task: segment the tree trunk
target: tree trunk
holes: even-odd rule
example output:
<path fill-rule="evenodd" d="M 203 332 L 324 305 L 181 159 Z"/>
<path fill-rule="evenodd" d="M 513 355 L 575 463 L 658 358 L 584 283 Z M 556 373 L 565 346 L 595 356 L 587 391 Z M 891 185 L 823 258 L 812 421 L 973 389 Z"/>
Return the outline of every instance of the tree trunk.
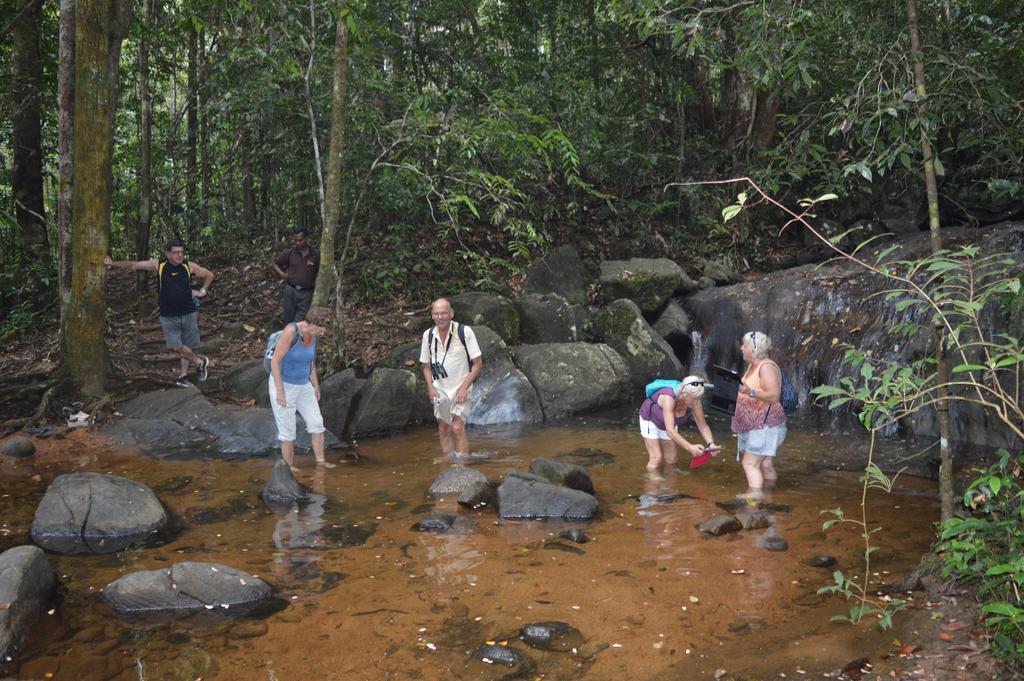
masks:
<path fill-rule="evenodd" d="M 41 0 L 17 0 L 17 16 L 12 27 L 12 98 L 13 168 L 12 187 L 15 204 L 16 219 L 21 232 L 23 245 L 33 261 L 44 261 L 49 259 L 48 240 L 45 221 L 43 191 L 40 102 L 42 79 L 42 66 L 40 56 L 40 42 Z"/>
<path fill-rule="evenodd" d="M 72 284 L 67 329 L 63 340 L 65 361 L 71 379 L 78 391 L 85 395 L 98 396 L 104 393 L 107 356 L 103 336 L 105 321 L 105 272 L 102 261 L 108 250 L 111 212 L 113 131 L 116 106 L 118 62 L 130 8 L 129 0 L 79 0 L 76 15 L 76 45 L 73 155 L 76 169 L 72 206 Z"/>
<path fill-rule="evenodd" d="M 139 261 L 149 258 L 149 242 L 152 218 L 151 187 L 152 102 L 149 89 L 149 46 L 154 16 L 154 0 L 143 0 L 143 31 L 139 41 L 139 94 L 141 114 L 140 128 L 139 211 L 135 237 L 135 256 Z M 137 273 L 137 292 L 140 298 L 146 293 L 148 281 L 147 272 L 140 269 Z"/>
<path fill-rule="evenodd" d="M 328 302 L 331 291 L 336 288 L 335 315 L 335 330 L 334 337 L 341 365 L 345 366 L 344 312 L 342 302 L 342 288 L 340 282 L 333 286 L 339 279 L 336 269 L 335 246 L 335 236 L 340 218 L 343 166 L 342 162 L 347 108 L 348 36 L 347 20 L 349 13 L 346 0 L 339 0 L 333 68 L 332 110 L 330 138 L 327 162 L 327 171 L 321 245 L 321 266 L 314 291 L 312 305 L 324 305 Z"/>
<path fill-rule="evenodd" d="M 201 98 L 198 86 L 197 88 L 195 102 L 198 121 L 200 178 L 199 213 L 199 224 L 201 229 L 206 229 L 209 225 L 210 220 L 211 180 L 211 166 L 209 140 L 209 100 Z M 199 32 L 198 59 L 198 64 L 202 65 L 201 79 L 205 73 L 207 66 L 205 30 Z"/>
<path fill-rule="evenodd" d="M 58 292 L 60 304 L 60 326 L 63 334 L 66 328 L 71 292 L 72 257 L 71 250 L 72 221 L 71 217 L 72 199 L 72 142 L 75 68 L 74 64 L 75 42 L 75 0 L 60 0 L 58 71 L 57 75 L 58 85 L 58 169 L 59 179 L 57 201 L 57 224 Z"/>
<path fill-rule="evenodd" d="M 186 199 L 185 214 L 187 241 L 193 243 L 198 233 L 197 206 L 196 192 L 197 180 L 198 101 L 197 82 L 197 32 L 190 20 L 189 25 L 186 90 L 188 99 L 185 104 L 187 108 L 186 171 L 185 191 Z"/>
<path fill-rule="evenodd" d="M 944 522 L 953 518 L 953 486 L 952 453 L 950 447 L 949 390 L 949 373 L 948 362 L 944 349 L 945 344 L 941 323 L 935 319 L 935 330 L 937 373 L 937 398 L 936 405 L 940 434 L 940 467 L 939 480 L 940 502 L 940 518 Z M 942 249 L 940 227 L 937 182 L 932 148 L 925 127 L 922 123 L 920 130 L 928 208 L 932 252 L 936 253 Z M 907 0 L 908 23 L 916 86 L 918 117 L 924 120 L 926 107 L 925 103 L 926 91 L 924 66 L 919 39 L 916 0 Z"/>
<path fill-rule="evenodd" d="M 242 171 L 242 214 L 248 233 L 254 236 L 257 219 L 256 206 L 256 199 L 252 169 L 250 146 L 250 134 L 246 131 L 241 132 L 240 148 Z"/>

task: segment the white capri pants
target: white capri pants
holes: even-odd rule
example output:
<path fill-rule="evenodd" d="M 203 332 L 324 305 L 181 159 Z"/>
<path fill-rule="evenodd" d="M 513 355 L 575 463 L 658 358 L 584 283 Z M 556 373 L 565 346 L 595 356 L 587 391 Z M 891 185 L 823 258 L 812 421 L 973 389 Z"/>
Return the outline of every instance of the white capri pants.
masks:
<path fill-rule="evenodd" d="M 286 401 L 286 406 L 279 405 L 276 398 L 277 394 L 274 379 L 268 380 L 270 401 L 277 427 L 279 441 L 294 442 L 296 438 L 296 410 L 301 415 L 305 423 L 307 432 L 314 434 L 325 432 L 325 428 L 312 383 L 308 382 L 302 385 L 283 383 Z"/>

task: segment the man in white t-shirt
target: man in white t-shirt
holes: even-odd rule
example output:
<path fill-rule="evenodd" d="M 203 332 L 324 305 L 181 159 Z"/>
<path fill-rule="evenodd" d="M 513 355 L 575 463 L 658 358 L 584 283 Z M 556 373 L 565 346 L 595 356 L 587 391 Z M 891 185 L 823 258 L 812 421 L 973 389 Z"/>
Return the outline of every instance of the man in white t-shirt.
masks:
<path fill-rule="evenodd" d="M 420 356 L 424 378 L 428 388 L 428 396 L 434 406 L 434 414 L 438 421 L 440 445 L 444 454 L 453 452 L 469 454 L 469 444 L 465 429 L 471 407 L 469 396 L 470 387 L 482 369 L 482 354 L 472 329 L 453 321 L 453 309 L 448 299 L 440 298 L 431 305 L 431 315 L 435 325 L 423 333 Z"/>

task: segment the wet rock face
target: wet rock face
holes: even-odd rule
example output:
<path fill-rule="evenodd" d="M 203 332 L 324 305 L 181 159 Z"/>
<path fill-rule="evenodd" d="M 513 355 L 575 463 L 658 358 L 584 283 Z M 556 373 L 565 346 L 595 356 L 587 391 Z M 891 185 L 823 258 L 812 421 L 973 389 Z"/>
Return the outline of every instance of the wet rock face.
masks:
<path fill-rule="evenodd" d="M 264 502 L 271 505 L 291 504 L 305 500 L 309 494 L 309 490 L 296 481 L 290 467 L 282 458 L 275 463 L 267 482 L 260 495 Z"/>
<path fill-rule="evenodd" d="M 167 525 L 168 517 L 156 495 L 145 485 L 117 476 L 94 473 L 75 473 L 58 476 L 50 485 L 36 510 L 30 533 L 33 540 L 47 550 L 67 554 L 90 553 L 112 553 L 144 540 Z"/>
<path fill-rule="evenodd" d="M 487 483 L 487 477 L 478 470 L 462 466 L 452 466 L 441 471 L 432 483 L 427 494 L 435 497 L 447 495 L 459 495 L 470 485 L 476 483 Z"/>
<path fill-rule="evenodd" d="M 843 342 L 874 353 L 880 361 L 905 363 L 933 352 L 933 334 L 924 332 L 909 338 L 888 333 L 890 323 L 923 322 L 914 306 L 897 312 L 894 302 L 879 294 L 887 288 L 882 280 L 843 260 L 821 265 L 802 266 L 758 276 L 754 281 L 704 290 L 679 301 L 692 320 L 692 327 L 701 332 L 701 366 L 693 366 L 694 371 L 706 371 L 714 365 L 737 369 L 743 367 L 739 344 L 745 332 L 759 330 L 771 336 L 774 356 L 800 394 L 802 404 L 808 403 L 808 392 L 819 384 L 837 385 L 843 377 L 855 377 L 856 369 L 844 362 Z M 1020 444 L 977 405 L 961 400 L 951 404 L 952 445 L 969 449 L 969 445 L 1013 449 Z M 1006 224 L 981 229 L 943 228 L 944 245 L 951 249 L 978 241 L 993 233 L 1005 240 L 1008 232 Z M 924 438 L 937 438 L 938 430 L 934 409 L 927 408 L 902 421 L 901 428 Z M 917 258 L 929 253 L 929 236 L 925 233 L 899 239 L 899 258 Z M 1004 314 L 994 314 L 989 322 L 994 330 L 1006 329 L 1007 321 Z M 838 411 L 849 413 L 845 405 Z"/>
<path fill-rule="evenodd" d="M 56 590 L 56 581 L 44 552 L 36 546 L 19 546 L 0 553 L 0 602 L 4 607 L 0 608 L 0 668 L 6 665 L 6 659 L 14 657 L 18 647 L 26 634 L 46 609 Z"/>
<path fill-rule="evenodd" d="M 590 494 L 552 484 L 542 477 L 515 472 L 511 472 L 498 488 L 498 514 L 505 518 L 559 518 L 590 519 L 596 514 L 598 507 L 597 499 Z"/>
<path fill-rule="evenodd" d="M 656 319 L 652 326 L 653 330 L 674 348 L 678 348 L 690 344 L 691 321 L 681 306 L 674 301 L 669 301 L 665 308 Z"/>
<path fill-rule="evenodd" d="M 622 298 L 633 300 L 645 314 L 654 313 L 661 309 L 676 291 L 685 292 L 696 290 L 696 285 L 677 263 L 665 258 L 653 259 L 634 258 L 627 261 L 603 261 L 601 265 L 600 280 L 606 301 Z"/>
<path fill-rule="evenodd" d="M 585 643 L 582 635 L 575 627 L 563 622 L 551 621 L 524 624 L 519 631 L 519 637 L 526 643 L 532 647 L 544 650 L 562 652 L 568 652 L 579 649 Z"/>
<path fill-rule="evenodd" d="M 520 330 L 519 314 L 512 302 L 503 296 L 476 292 L 471 292 L 458 295 L 450 299 L 454 312 L 455 321 L 474 327 L 482 325 L 488 327 L 498 334 L 507 344 L 514 345 L 519 342 Z"/>
<path fill-rule="evenodd" d="M 515 350 L 515 362 L 536 390 L 546 419 L 555 419 L 596 410 L 621 403 L 628 396 L 630 372 L 622 357 L 606 344 L 572 343 L 547 343 L 520 347 Z"/>
<path fill-rule="evenodd" d="M 13 436 L 0 443 L 0 454 L 15 458 L 24 458 L 32 456 L 35 452 L 35 448 L 34 444 L 30 438 L 22 436 Z"/>
<path fill-rule="evenodd" d="M 235 364 L 224 373 L 220 381 L 230 396 L 240 400 L 253 399 L 256 405 L 269 408 L 270 402 L 268 387 L 268 376 L 261 358 Z"/>
<path fill-rule="evenodd" d="M 272 588 L 260 579 L 250 574 L 225 565 L 196 562 L 184 562 L 167 569 L 131 573 L 107 585 L 102 592 L 103 598 L 117 615 L 128 616 L 183 614 L 211 608 L 237 614 L 248 611 L 247 606 L 252 606 L 272 596 Z"/>
<path fill-rule="evenodd" d="M 654 378 L 682 377 L 685 373 L 671 346 L 648 324 L 636 303 L 630 300 L 620 299 L 610 303 L 594 316 L 594 326 L 596 331 L 624 360 L 629 368 L 632 385 L 639 387 L 644 385 Z"/>
<path fill-rule="evenodd" d="M 572 246 L 561 246 L 553 250 L 527 269 L 524 291 L 529 294 L 559 294 L 572 304 L 587 305 L 586 286 L 591 278 L 577 252 Z"/>
<path fill-rule="evenodd" d="M 529 471 L 536 475 L 540 475 L 555 484 L 592 494 L 594 493 L 594 487 L 591 478 L 583 467 L 567 462 L 549 459 L 533 459 L 529 466 Z"/>

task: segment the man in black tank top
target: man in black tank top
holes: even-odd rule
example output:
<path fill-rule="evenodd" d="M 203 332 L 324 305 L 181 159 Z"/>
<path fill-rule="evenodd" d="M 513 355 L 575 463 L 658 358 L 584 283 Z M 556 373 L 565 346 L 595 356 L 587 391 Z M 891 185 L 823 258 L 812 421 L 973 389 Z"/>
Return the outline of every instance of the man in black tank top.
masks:
<path fill-rule="evenodd" d="M 189 262 L 184 255 L 184 243 L 177 239 L 167 242 L 164 260 L 153 259 L 140 261 L 113 261 L 108 257 L 104 258 L 104 263 L 108 269 L 146 270 L 156 272 L 161 325 L 163 329 L 167 347 L 175 351 L 180 357 L 180 374 L 175 382 L 184 388 L 191 385 L 187 375 L 192 364 L 197 367 L 197 381 L 205 381 L 208 375 L 209 357 L 200 357 L 191 349 L 199 345 L 198 314 L 199 301 L 205 297 L 214 277 L 213 272 L 194 262 Z M 193 276 L 204 279 L 199 290 L 192 289 L 191 280 Z"/>

